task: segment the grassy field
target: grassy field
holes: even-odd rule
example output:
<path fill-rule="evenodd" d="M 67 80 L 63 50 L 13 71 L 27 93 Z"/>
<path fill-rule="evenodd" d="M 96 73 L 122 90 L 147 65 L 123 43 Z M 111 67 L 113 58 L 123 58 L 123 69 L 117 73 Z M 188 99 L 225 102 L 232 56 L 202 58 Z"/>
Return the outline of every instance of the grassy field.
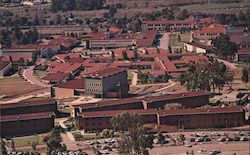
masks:
<path fill-rule="evenodd" d="M 15 147 L 22 147 L 31 146 L 32 142 L 38 143 L 36 144 L 39 145 L 45 145 L 44 141 L 43 143 L 43 138 L 47 135 L 43 134 L 41 135 L 35 136 L 22 138 L 18 138 L 14 139 Z"/>
<path fill-rule="evenodd" d="M 182 33 L 174 33 L 171 38 L 171 43 L 174 48 L 175 49 L 179 48 L 183 48 L 184 41 L 185 42 L 189 42 L 190 40 L 190 34 L 191 36 L 190 32 L 188 32 L 184 33 L 180 34 Z M 179 42 L 178 37 L 180 35 L 181 40 Z"/>
<path fill-rule="evenodd" d="M 44 91 L 48 88 L 43 88 L 36 85 L 33 85 L 25 81 L 25 80 L 18 76 L 13 76 L 15 77 L 5 77 L 1 79 L 0 80 L 0 95 L 5 95 L 8 97 L 5 99 L 9 99 L 22 96 L 25 95 L 29 95 L 35 92 L 42 91 Z"/>
<path fill-rule="evenodd" d="M 222 9 L 227 8 L 239 8 L 243 7 L 245 8 L 250 7 L 250 1 L 248 0 L 248 1 L 236 3 L 212 3 L 200 4 L 196 4 L 186 5 L 179 7 L 182 9 L 186 9 L 191 11 L 206 10 Z"/>

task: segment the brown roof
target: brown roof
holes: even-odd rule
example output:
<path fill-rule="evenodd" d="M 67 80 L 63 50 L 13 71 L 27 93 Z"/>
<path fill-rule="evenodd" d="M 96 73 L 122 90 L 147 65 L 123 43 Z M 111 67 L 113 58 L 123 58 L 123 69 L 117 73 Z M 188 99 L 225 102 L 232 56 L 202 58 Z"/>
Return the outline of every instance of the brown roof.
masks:
<path fill-rule="evenodd" d="M 159 113 L 161 116 L 176 115 L 185 115 L 200 114 L 204 114 L 221 113 L 234 113 L 243 112 L 243 110 L 244 110 L 242 106 L 233 106 L 229 107 L 225 107 L 223 108 L 219 107 L 213 108 L 214 107 L 210 108 L 205 108 L 189 109 L 184 109 L 168 110 L 160 110 Z"/>
<path fill-rule="evenodd" d="M 116 115 L 120 114 L 124 112 L 133 112 L 139 114 L 137 115 L 142 115 L 157 114 L 157 111 L 154 109 L 148 109 L 146 110 L 142 109 L 138 109 L 136 110 L 119 110 L 105 111 L 101 111 L 87 112 L 83 112 L 76 114 L 79 116 L 81 116 L 85 118 L 96 117 L 112 117 Z"/>
<path fill-rule="evenodd" d="M 69 74 L 58 72 L 60 73 L 53 73 L 49 74 L 41 79 L 43 79 L 44 80 L 53 81 L 57 80 L 55 81 L 59 81 L 65 79 Z"/>
<path fill-rule="evenodd" d="M 78 113 L 78 116 L 81 116 L 85 118 L 92 117 L 111 117 L 122 113 L 123 112 L 133 112 L 138 114 L 139 115 L 160 114 L 158 115 L 162 116 L 179 115 L 192 115 L 201 114 L 226 113 L 237 113 L 242 112 L 244 111 L 242 106 L 234 106 L 230 107 L 226 107 L 222 108 L 218 107 L 214 108 L 206 108 L 188 109 L 184 109 L 168 110 L 164 110 L 148 109 L 144 109 L 126 110 L 119 110 L 103 111 L 85 112 Z"/>
<path fill-rule="evenodd" d="M 0 122 L 13 121 L 28 120 L 41 119 L 46 118 L 50 118 L 54 116 L 54 113 L 52 112 L 43 112 L 41 113 L 36 113 L 28 114 L 12 115 L 1 116 L 0 118 Z"/>
<path fill-rule="evenodd" d="M 131 103 L 138 102 L 142 103 L 143 101 L 152 102 L 168 100 L 174 99 L 185 98 L 197 96 L 209 95 L 209 92 L 205 91 L 192 91 L 190 92 L 182 93 L 166 95 L 158 96 L 144 97 L 140 98 L 136 97 L 127 98 L 115 100 L 105 100 L 94 103 L 89 103 L 80 105 L 76 105 L 76 107 L 81 107 L 82 109 L 86 109 L 98 107 L 102 107 L 116 105 L 127 104 Z"/>
<path fill-rule="evenodd" d="M 91 76 L 104 77 L 102 78 L 106 77 L 111 76 L 115 74 L 117 74 L 121 72 L 126 71 L 126 69 L 117 68 L 113 68 L 109 67 L 95 72 L 93 72 L 89 74 L 87 75 L 89 76 Z"/>
<path fill-rule="evenodd" d="M 74 89 L 84 89 L 85 88 L 84 85 L 84 79 L 73 79 L 75 80 L 71 80 L 64 83 L 62 83 L 56 86 L 57 87 L 61 88 Z"/>
<path fill-rule="evenodd" d="M 55 104 L 53 99 L 47 98 L 32 98 L 24 100 L 17 102 L 11 103 L 1 104 L 0 109 L 14 108 L 21 107 L 35 106 L 42 105 L 51 104 Z"/>

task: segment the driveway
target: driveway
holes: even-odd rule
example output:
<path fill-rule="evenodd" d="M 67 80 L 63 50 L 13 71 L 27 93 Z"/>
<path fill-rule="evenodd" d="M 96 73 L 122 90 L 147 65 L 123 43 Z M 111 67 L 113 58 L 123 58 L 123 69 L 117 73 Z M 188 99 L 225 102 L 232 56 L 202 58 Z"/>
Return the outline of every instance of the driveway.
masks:
<path fill-rule="evenodd" d="M 43 87 L 50 87 L 50 85 L 43 83 L 34 77 L 33 72 L 34 66 L 32 66 L 28 68 L 23 71 L 23 75 L 24 79 L 28 80 L 26 81 L 32 84 L 37 85 Z"/>
<path fill-rule="evenodd" d="M 170 39 L 171 33 L 169 32 L 165 32 L 167 33 L 164 33 L 160 41 L 160 48 L 167 50 L 168 50 L 168 48 L 170 44 Z"/>

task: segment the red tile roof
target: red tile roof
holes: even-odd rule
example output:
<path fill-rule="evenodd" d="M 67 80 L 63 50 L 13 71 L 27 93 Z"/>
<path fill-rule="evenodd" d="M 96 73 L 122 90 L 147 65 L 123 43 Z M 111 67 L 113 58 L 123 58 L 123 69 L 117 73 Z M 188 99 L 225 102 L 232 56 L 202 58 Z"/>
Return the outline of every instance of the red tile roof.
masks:
<path fill-rule="evenodd" d="M 84 79 L 75 79 L 73 80 L 68 81 L 64 83 L 61 83 L 61 84 L 54 86 L 57 87 L 61 88 L 74 89 L 84 89 L 85 88 L 84 85 Z"/>
<path fill-rule="evenodd" d="M 79 116 L 81 116 L 85 118 L 98 117 L 112 117 L 116 115 L 118 115 L 124 112 L 133 112 L 138 114 L 139 115 L 144 115 L 157 114 L 157 111 L 154 109 L 146 109 L 148 110 L 141 109 L 137 109 L 135 110 L 117 110 L 107 111 L 103 111 L 87 112 L 83 112 L 76 114 Z"/>
<path fill-rule="evenodd" d="M 193 24 L 196 23 L 190 20 L 157 20 L 155 21 L 142 21 L 143 24 Z"/>
<path fill-rule="evenodd" d="M 108 68 L 104 68 L 104 69 L 93 72 L 87 75 L 87 76 L 91 76 L 104 77 L 113 76 L 111 75 L 117 74 L 121 72 L 126 71 L 126 69 L 117 68 L 113 68 L 109 67 Z"/>
<path fill-rule="evenodd" d="M 55 81 L 59 81 L 64 79 L 70 75 L 68 74 L 62 73 L 58 72 L 60 73 L 55 73 L 49 74 L 41 79 L 44 79 L 42 80 Z"/>
<path fill-rule="evenodd" d="M 159 113 L 161 116 L 178 115 L 185 115 L 200 114 L 204 114 L 221 113 L 234 113 L 243 112 L 244 108 L 241 106 L 229 106 L 231 107 L 217 108 L 219 107 L 213 108 L 214 107 L 210 108 L 204 108 L 188 109 L 184 109 L 168 110 L 160 110 Z"/>
<path fill-rule="evenodd" d="M 60 72 L 65 73 L 72 73 L 79 69 L 82 65 L 79 63 L 72 63 L 74 64 L 68 63 L 62 63 L 60 64 L 59 64 L 50 70 L 49 69 L 49 73 L 56 73 Z"/>
<path fill-rule="evenodd" d="M 54 117 L 54 113 L 52 112 L 43 112 L 41 113 L 36 113 L 28 114 L 12 115 L 1 116 L 0 118 L 0 122 L 15 121 L 30 120 L 41 119 Z"/>
<path fill-rule="evenodd" d="M 30 98 L 32 99 L 28 99 L 17 102 L 11 103 L 1 104 L 0 109 L 13 108 L 21 107 L 32 106 L 44 105 L 49 104 L 55 104 L 54 100 L 53 99 L 45 98 Z"/>
<path fill-rule="evenodd" d="M 207 27 L 202 28 L 201 30 L 195 30 L 192 32 L 197 33 L 225 33 L 226 32 L 226 28 L 220 25 L 212 24 L 214 25 L 211 25 Z"/>
<path fill-rule="evenodd" d="M 190 92 L 182 93 L 166 95 L 158 96 L 145 97 L 141 98 L 135 97 L 127 98 L 116 100 L 105 100 L 94 103 L 89 103 L 75 106 L 78 107 L 82 107 L 80 108 L 84 109 L 99 107 L 103 107 L 107 106 L 118 105 L 130 103 L 138 102 L 142 103 L 143 101 L 152 102 L 166 100 L 166 101 L 169 100 L 183 98 L 185 98 L 199 96 L 209 95 L 209 92 L 205 91 L 192 91 Z"/>
<path fill-rule="evenodd" d="M 126 110 L 121 110 L 103 111 L 85 112 L 81 112 L 76 115 L 81 116 L 84 118 L 97 117 L 112 117 L 116 115 L 120 114 L 124 112 L 133 112 L 138 114 L 139 115 L 147 115 L 158 114 L 161 116 L 169 116 L 174 115 L 172 116 L 183 115 L 192 115 L 209 114 L 228 113 L 240 113 L 244 111 L 244 108 L 241 106 L 230 106 L 232 107 L 217 108 L 219 107 L 213 108 L 204 108 L 188 109 L 184 109 L 168 110 L 164 110 L 148 109 L 144 109 Z"/>

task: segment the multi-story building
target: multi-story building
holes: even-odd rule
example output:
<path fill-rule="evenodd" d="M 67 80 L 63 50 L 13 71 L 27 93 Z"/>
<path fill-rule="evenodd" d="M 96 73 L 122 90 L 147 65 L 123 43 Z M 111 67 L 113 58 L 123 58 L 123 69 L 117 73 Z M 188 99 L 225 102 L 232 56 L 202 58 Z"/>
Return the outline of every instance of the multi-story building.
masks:
<path fill-rule="evenodd" d="M 143 110 L 127 110 L 105 111 L 85 112 L 81 112 L 77 114 L 77 122 L 79 129 L 92 130 L 98 130 L 106 128 L 111 128 L 110 121 L 111 118 L 126 111 L 131 112 L 137 113 L 140 117 L 141 115 L 144 124 L 150 123 L 151 124 L 162 125 L 175 127 L 180 129 L 207 128 L 217 128 L 232 127 L 236 127 L 241 126 L 245 124 L 245 112 L 243 107 L 239 106 L 234 106 L 236 107 L 212 108 L 186 109 L 170 110 L 157 110 L 153 109 Z"/>
<path fill-rule="evenodd" d="M 209 93 L 205 91 L 192 91 L 190 92 L 173 94 L 169 94 L 157 96 L 143 97 L 134 97 L 115 100 L 105 100 L 92 103 L 88 103 L 80 105 L 73 106 L 72 109 L 72 117 L 76 117 L 75 116 L 78 112 L 91 111 L 108 111 L 117 110 L 148 109 L 164 109 L 164 108 L 166 104 L 177 103 L 181 104 L 183 107 L 187 108 L 191 108 L 200 107 L 205 105 L 209 103 Z"/>
<path fill-rule="evenodd" d="M 194 21 L 190 20 L 158 20 L 156 21 L 143 21 L 142 24 L 142 29 L 145 30 L 155 30 L 164 31 L 168 30 L 172 31 L 185 30 L 190 30 L 196 28 L 196 25 Z"/>
<path fill-rule="evenodd" d="M 226 28 L 220 25 L 213 24 L 215 25 L 211 25 L 207 27 L 201 28 L 202 29 L 192 31 L 192 37 L 191 41 L 197 41 L 202 42 L 207 44 L 211 44 L 212 39 L 213 39 L 223 34 L 226 34 Z"/>
<path fill-rule="evenodd" d="M 85 93 L 87 94 L 91 94 L 95 96 L 103 98 L 104 97 L 123 97 L 127 96 L 129 87 L 128 84 L 127 76 L 127 72 L 125 69 L 115 68 L 105 68 L 105 69 L 94 72 L 87 75 L 86 74 L 84 78 L 85 86 Z"/>
<path fill-rule="evenodd" d="M 57 104 L 54 100 L 50 99 L 36 98 L 30 98 L 32 99 L 28 99 L 21 101 L 13 103 L 7 103 L 1 104 L 0 109 L 0 115 L 1 113 L 0 122 L 0 131 L 1 129 L 0 136 L 3 137 L 11 137 L 23 135 L 30 135 L 47 132 L 51 130 L 54 126 L 54 116 L 57 111 Z"/>

